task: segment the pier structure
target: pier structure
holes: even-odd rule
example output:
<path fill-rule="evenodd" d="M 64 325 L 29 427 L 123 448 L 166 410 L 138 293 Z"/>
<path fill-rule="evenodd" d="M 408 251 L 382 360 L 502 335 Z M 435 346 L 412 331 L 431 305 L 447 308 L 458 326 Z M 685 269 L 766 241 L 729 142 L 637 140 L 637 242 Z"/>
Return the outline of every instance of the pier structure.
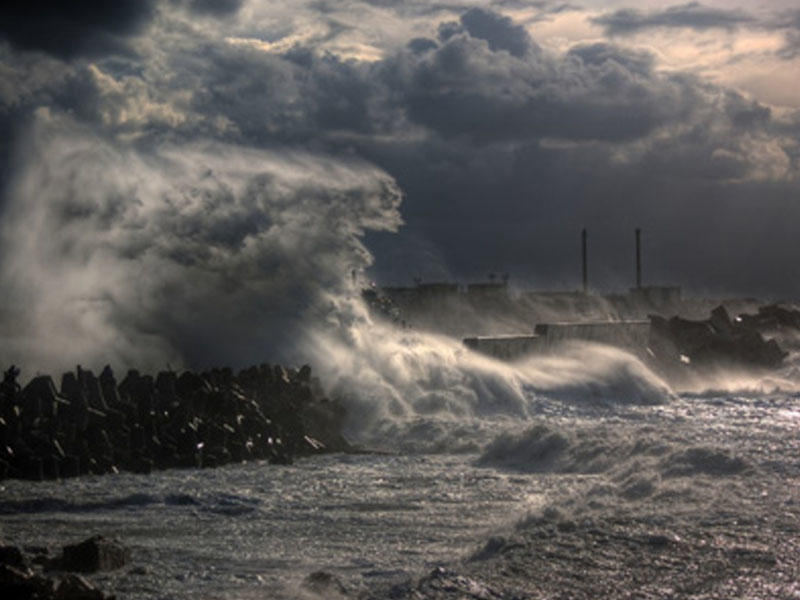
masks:
<path fill-rule="evenodd" d="M 463 339 L 464 345 L 472 350 L 503 360 L 512 360 L 527 355 L 545 352 L 556 348 L 565 343 L 572 341 L 584 341 L 613 346 L 636 352 L 643 351 L 648 345 L 651 324 L 649 320 L 625 320 L 619 321 L 574 322 L 541 323 L 536 325 L 532 334 L 514 335 L 479 336 L 467 337 Z"/>
<path fill-rule="evenodd" d="M 588 237 L 587 230 L 584 228 L 581 233 L 582 247 L 582 289 L 584 294 L 588 294 Z"/>

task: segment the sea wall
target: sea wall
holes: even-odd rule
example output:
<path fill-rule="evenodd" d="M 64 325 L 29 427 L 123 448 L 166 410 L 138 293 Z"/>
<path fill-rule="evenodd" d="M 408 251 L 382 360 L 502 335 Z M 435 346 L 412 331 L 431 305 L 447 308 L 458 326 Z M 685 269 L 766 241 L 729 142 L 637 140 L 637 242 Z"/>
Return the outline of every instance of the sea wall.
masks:
<path fill-rule="evenodd" d="M 650 333 L 650 321 L 616 321 L 615 322 L 545 323 L 536 325 L 534 335 L 513 335 L 479 336 L 464 338 L 462 343 L 472 350 L 503 360 L 514 360 L 523 356 L 549 350 L 566 341 L 588 341 L 610 345 L 636 351 L 640 351 L 646 348 Z"/>
<path fill-rule="evenodd" d="M 261 364 L 235 374 L 229 369 L 215 369 L 201 373 L 164 371 L 153 377 L 131 369 L 120 383 L 108 365 L 99 376 L 81 368 L 63 375 L 58 389 L 49 375 L 38 375 L 22 388 L 17 381 L 20 372 L 13 366 L 6 371 L 0 387 L 0 476 L 36 480 L 124 471 L 147 473 L 154 469 L 208 467 L 236 461 L 263 459 L 285 465 L 297 456 L 330 451 L 345 451 L 351 448 L 340 433 L 345 411 L 339 403 L 326 399 L 307 365 L 297 369 Z"/>
<path fill-rule="evenodd" d="M 572 323 L 568 322 L 558 323 L 542 323 L 535 326 L 535 333 L 543 338 L 547 347 L 568 340 L 577 340 L 594 342 L 627 348 L 645 348 L 648 342 L 650 331 L 650 321 L 605 321 Z"/>
<path fill-rule="evenodd" d="M 503 360 L 513 360 L 522 356 L 543 350 L 546 339 L 538 335 L 507 335 L 505 336 L 481 336 L 465 338 L 462 343 L 472 350 Z"/>

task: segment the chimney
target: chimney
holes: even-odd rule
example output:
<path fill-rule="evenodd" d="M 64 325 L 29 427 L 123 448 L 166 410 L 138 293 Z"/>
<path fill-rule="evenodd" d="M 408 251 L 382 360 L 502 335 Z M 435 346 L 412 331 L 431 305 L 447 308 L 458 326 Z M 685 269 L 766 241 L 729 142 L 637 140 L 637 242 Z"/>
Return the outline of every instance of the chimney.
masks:
<path fill-rule="evenodd" d="M 636 288 L 640 290 L 642 286 L 641 269 L 641 229 L 637 227 L 635 231 L 636 253 Z"/>
<path fill-rule="evenodd" d="M 584 294 L 588 293 L 588 271 L 587 248 L 587 230 L 584 228 L 581 235 L 582 239 L 582 278 L 583 292 Z"/>

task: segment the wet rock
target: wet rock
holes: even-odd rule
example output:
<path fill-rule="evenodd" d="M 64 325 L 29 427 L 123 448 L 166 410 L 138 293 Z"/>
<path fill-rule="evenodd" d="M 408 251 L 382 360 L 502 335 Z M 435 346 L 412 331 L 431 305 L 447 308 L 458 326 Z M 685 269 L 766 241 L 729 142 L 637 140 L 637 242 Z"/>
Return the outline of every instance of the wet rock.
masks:
<path fill-rule="evenodd" d="M 114 596 L 107 596 L 90 582 L 80 575 L 68 574 L 60 579 L 57 583 L 54 592 L 51 597 L 55 600 L 111 600 Z"/>
<path fill-rule="evenodd" d="M 738 320 L 743 326 L 752 328 L 762 333 L 767 332 L 774 332 L 784 330 L 800 330 L 800 310 L 792 309 L 788 309 L 775 304 L 759 307 L 756 315 L 745 314 L 739 315 Z"/>
<path fill-rule="evenodd" d="M 79 476 L 84 472 L 81 470 L 80 457 L 73 455 L 66 455 L 61 461 L 59 465 L 59 472 L 62 477 L 75 477 Z"/>
<path fill-rule="evenodd" d="M 21 388 L 17 380 L 20 374 L 20 369 L 13 365 L 11 365 L 9 369 L 4 372 L 3 379 L 0 383 L 0 399 L 2 399 L 4 404 L 7 403 L 13 403 L 14 398 L 20 393 Z"/>
<path fill-rule="evenodd" d="M 2 544 L 4 545 L 0 545 L 0 564 L 10 566 L 19 569 L 23 569 L 27 568 L 25 557 L 21 549 L 15 546 Z"/>
<path fill-rule="evenodd" d="M 708 323 L 717 334 L 730 336 L 734 334 L 734 325 L 727 311 L 724 306 L 720 305 L 712 310 Z"/>
<path fill-rule="evenodd" d="M 310 366 L 306 364 L 301 367 L 298 373 L 297 378 L 300 382 L 309 383 L 311 379 L 311 375 L 312 371 Z"/>
<path fill-rule="evenodd" d="M 47 375 L 42 375 L 34 378 L 25 386 L 21 393 L 23 403 L 27 410 L 31 411 L 38 416 L 54 419 L 59 419 L 59 412 L 65 411 L 69 405 L 68 401 L 60 396 L 51 377 Z"/>
<path fill-rule="evenodd" d="M 124 566 L 130 559 L 130 551 L 118 542 L 99 535 L 96 535 L 80 543 L 63 547 L 60 565 L 62 570 L 86 573 L 113 570 Z"/>
<path fill-rule="evenodd" d="M 687 320 L 676 316 L 668 320 L 659 316 L 651 315 L 650 348 L 659 360 L 674 364 L 683 363 L 692 367 L 702 367 L 720 364 L 769 369 L 780 367 L 787 355 L 774 340 L 765 340 L 757 330 L 740 322 L 732 321 L 724 307 L 720 306 L 713 310 L 709 319 L 702 321 Z"/>
<path fill-rule="evenodd" d="M 18 568 L 0 563 L 0 595 L 4 598 L 19 600 L 51 598 L 54 588 L 54 582 L 44 577 L 35 574 L 28 568 Z"/>
<path fill-rule="evenodd" d="M 58 561 L 52 557 L 48 548 L 44 547 L 32 549 L 25 548 L 26 550 L 31 556 L 30 560 L 32 564 L 40 566 L 45 570 L 50 570 L 50 566 Z"/>
<path fill-rule="evenodd" d="M 273 465 L 282 465 L 287 466 L 293 464 L 293 458 L 288 454 L 283 452 L 279 452 L 269 457 L 269 463 Z"/>
<path fill-rule="evenodd" d="M 349 452 L 353 449 L 341 433 L 345 415 L 342 405 L 326 399 L 308 364 L 298 369 L 266 364 L 246 369 L 236 375 L 228 367 L 199 373 L 163 371 L 154 378 L 132 369 L 118 385 L 110 367 L 105 367 L 99 377 L 80 367 L 63 375 L 59 392 L 49 376 L 36 376 L 23 391 L 17 383 L 19 372 L 14 366 L 6 372 L 0 389 L 0 459 L 0 476 L 38 480 L 117 472 L 121 469 L 145 475 L 155 469 L 215 466 L 254 459 L 267 459 L 274 464 L 292 464 L 294 457 L 324 452 Z"/>
<path fill-rule="evenodd" d="M 34 456 L 21 457 L 16 462 L 16 476 L 20 479 L 32 481 L 45 481 L 44 463 L 44 459 Z"/>

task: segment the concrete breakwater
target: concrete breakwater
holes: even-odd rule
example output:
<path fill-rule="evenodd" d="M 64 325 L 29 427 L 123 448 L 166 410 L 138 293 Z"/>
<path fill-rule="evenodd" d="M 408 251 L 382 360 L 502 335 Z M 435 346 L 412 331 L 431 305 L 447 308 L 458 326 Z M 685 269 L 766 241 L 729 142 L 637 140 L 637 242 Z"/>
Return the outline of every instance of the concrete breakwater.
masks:
<path fill-rule="evenodd" d="M 533 334 L 469 337 L 462 341 L 468 348 L 503 360 L 514 360 L 535 354 L 549 351 L 568 341 L 594 342 L 618 347 L 632 352 L 672 376 L 681 375 L 680 371 L 718 366 L 730 366 L 749 369 L 778 369 L 788 354 L 774 339 L 765 338 L 766 332 L 800 331 L 800 311 L 786 309 L 773 305 L 761 307 L 757 315 L 742 315 L 732 320 L 722 304 L 711 311 L 710 318 L 703 320 L 690 320 L 675 316 L 669 319 L 656 315 L 650 315 L 649 320 L 590 322 L 565 322 L 536 324 Z"/>
<path fill-rule="evenodd" d="M 571 322 L 543 323 L 535 325 L 534 334 L 467 337 L 463 339 L 464 345 L 473 350 L 504 360 L 513 360 L 527 355 L 545 352 L 556 348 L 563 342 L 577 340 L 599 343 L 621 347 L 635 351 L 646 346 L 650 332 L 650 321 L 599 321 L 597 322 Z"/>
<path fill-rule="evenodd" d="M 200 373 L 164 371 L 154 377 L 131 370 L 119 383 L 108 365 L 98 376 L 80 367 L 62 376 L 59 390 L 49 375 L 38 375 L 23 387 L 18 382 L 19 370 L 13 366 L 5 372 L 0 388 L 0 477 L 39 480 L 123 471 L 142 473 L 168 468 L 211 467 L 230 462 L 263 459 L 279 464 L 289 464 L 295 456 L 352 449 L 341 433 L 345 409 L 337 402 L 326 399 L 307 365 L 297 369 L 261 364 L 234 374 L 231 369 L 216 369 Z"/>

